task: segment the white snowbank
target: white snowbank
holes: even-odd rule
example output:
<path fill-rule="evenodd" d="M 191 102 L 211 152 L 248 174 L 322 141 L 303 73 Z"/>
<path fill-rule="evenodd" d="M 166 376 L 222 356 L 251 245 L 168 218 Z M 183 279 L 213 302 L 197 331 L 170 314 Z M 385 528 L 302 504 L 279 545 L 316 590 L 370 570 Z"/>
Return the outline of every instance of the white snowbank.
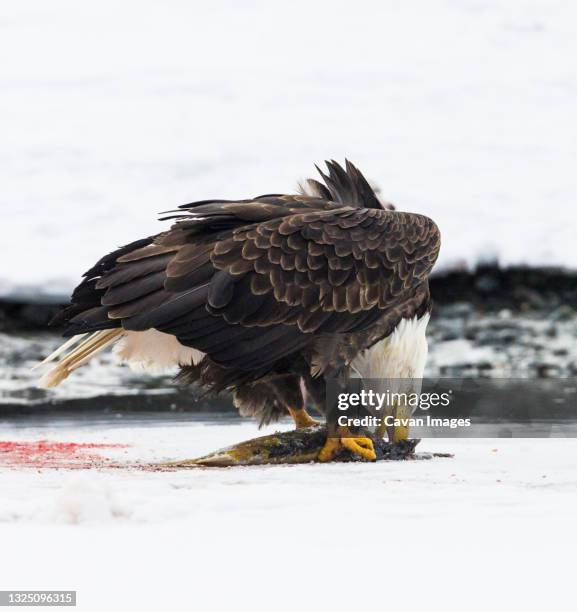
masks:
<path fill-rule="evenodd" d="M 573 247 L 577 191 L 573 170 L 577 152 L 573 127 L 576 89 L 574 63 L 577 47 L 574 25 L 577 14 L 575 2 L 538 0 L 525 2 L 305 2 L 277 3 L 216 1 L 212 3 L 103 1 L 92 5 L 65 0 L 6 3 L 0 25 L 0 54 L 9 60 L 1 62 L 0 208 L 5 229 L 0 246 L 0 294 L 28 291 L 59 294 L 68 292 L 85 269 L 113 247 L 160 230 L 155 214 L 184 202 L 215 196 L 228 198 L 291 190 L 298 178 L 311 173 L 313 161 L 348 156 L 382 187 L 383 194 L 402 209 L 427 213 L 437 221 L 444 235 L 440 266 L 498 255 L 503 263 L 558 264 L 577 267 L 577 251 Z"/>

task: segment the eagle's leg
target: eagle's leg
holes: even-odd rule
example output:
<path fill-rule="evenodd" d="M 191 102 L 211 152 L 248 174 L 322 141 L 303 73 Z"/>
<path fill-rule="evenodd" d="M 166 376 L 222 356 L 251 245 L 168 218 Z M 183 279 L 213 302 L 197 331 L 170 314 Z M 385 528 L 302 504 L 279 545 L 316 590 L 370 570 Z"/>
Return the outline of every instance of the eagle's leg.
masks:
<path fill-rule="evenodd" d="M 308 413 L 304 407 L 290 408 L 292 407 L 287 406 L 287 410 L 294 420 L 295 426 L 297 429 L 311 427 L 319 425 L 320 423 L 311 417 Z"/>
<path fill-rule="evenodd" d="M 321 424 L 311 417 L 308 413 L 305 407 L 305 401 L 299 378 L 291 375 L 287 375 L 274 380 L 270 383 L 273 387 L 279 402 L 284 405 L 293 419 L 297 429 L 311 427 Z"/>
<path fill-rule="evenodd" d="M 325 444 L 318 454 L 318 461 L 323 462 L 327 462 L 333 460 L 340 452 L 344 448 L 368 461 L 376 461 L 376 455 L 373 442 L 370 438 L 362 436 L 353 436 L 350 432 L 347 427 L 338 427 L 335 433 L 329 433 Z"/>
<path fill-rule="evenodd" d="M 321 462 L 327 462 L 333 460 L 344 448 L 355 454 L 359 455 L 366 460 L 372 461 L 376 460 L 376 455 L 373 442 L 370 438 L 362 436 L 354 436 L 347 427 L 342 426 L 336 427 L 331 426 L 330 422 L 327 422 L 328 433 L 326 441 L 323 447 L 317 456 L 317 460 Z M 303 376 L 303 394 L 308 394 L 314 406 L 321 414 L 325 414 L 326 400 L 326 380 L 322 377 L 313 377 L 308 373 L 305 372 Z"/>

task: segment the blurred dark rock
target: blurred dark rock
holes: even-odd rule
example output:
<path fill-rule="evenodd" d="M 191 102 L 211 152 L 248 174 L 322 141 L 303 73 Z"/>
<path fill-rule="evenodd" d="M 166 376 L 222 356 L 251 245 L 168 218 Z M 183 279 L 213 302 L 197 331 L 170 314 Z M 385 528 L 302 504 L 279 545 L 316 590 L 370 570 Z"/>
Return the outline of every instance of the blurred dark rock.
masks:
<path fill-rule="evenodd" d="M 572 317 L 577 311 L 577 272 L 551 267 L 536 268 L 520 266 L 501 268 L 497 263 L 481 264 L 474 271 L 462 270 L 446 271 L 432 276 L 430 284 L 434 303 L 442 305 L 454 305 L 458 303 L 464 303 L 476 310 L 491 312 L 507 309 L 517 312 L 540 311 L 551 313 L 556 312 L 555 317 Z"/>
<path fill-rule="evenodd" d="M 63 307 L 62 303 L 41 302 L 29 301 L 24 301 L 24 299 L 18 299 L 2 298 L 0 301 L 0 332 L 5 332 L 9 333 L 14 332 L 46 330 L 50 321 Z"/>

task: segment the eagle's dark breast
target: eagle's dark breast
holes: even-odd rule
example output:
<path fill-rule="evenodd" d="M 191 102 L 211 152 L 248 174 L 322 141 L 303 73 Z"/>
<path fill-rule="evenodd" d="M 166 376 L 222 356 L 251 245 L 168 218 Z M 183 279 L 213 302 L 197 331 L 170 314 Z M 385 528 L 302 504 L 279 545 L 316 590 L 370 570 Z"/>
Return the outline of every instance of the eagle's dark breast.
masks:
<path fill-rule="evenodd" d="M 205 201 L 182 206 L 172 218 L 177 221 L 167 232 L 139 241 L 106 256 L 90 270 L 72 296 L 72 304 L 61 317 L 67 324 L 67 335 L 121 326 L 126 330 L 143 331 L 152 328 L 176 336 L 181 343 L 207 353 L 200 365 L 183 367 L 181 380 L 196 382 L 211 390 L 235 389 L 239 398 L 251 392 L 273 405 L 274 398 L 263 393 L 268 382 L 276 377 L 305 376 L 334 373 L 347 366 L 358 353 L 391 333 L 401 319 L 424 313 L 429 304 L 428 277 L 440 249 L 440 234 L 434 222 L 425 216 L 384 209 L 360 172 L 347 162 L 346 172 L 334 162 L 328 164 L 330 176 L 323 175 L 325 185 L 310 181 L 314 195 L 269 195 L 242 201 Z"/>

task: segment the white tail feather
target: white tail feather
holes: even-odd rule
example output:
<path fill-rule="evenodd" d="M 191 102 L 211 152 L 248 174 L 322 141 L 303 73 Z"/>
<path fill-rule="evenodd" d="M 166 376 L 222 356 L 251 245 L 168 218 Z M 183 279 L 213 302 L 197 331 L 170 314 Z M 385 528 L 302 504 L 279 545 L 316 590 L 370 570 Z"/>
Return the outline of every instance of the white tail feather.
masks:
<path fill-rule="evenodd" d="M 69 376 L 72 371 L 83 365 L 94 356 L 119 339 L 126 332 L 120 328 L 109 330 L 104 330 L 95 332 L 84 338 L 86 334 L 75 336 L 66 342 L 44 360 L 42 363 L 47 363 L 53 361 L 66 350 L 82 339 L 82 341 L 70 352 L 53 368 L 44 375 L 39 382 L 39 386 L 43 388 L 50 388 L 56 386 Z"/>
<path fill-rule="evenodd" d="M 53 361 L 61 354 L 66 350 L 78 342 L 88 334 L 86 333 L 72 336 L 68 341 L 67 341 L 61 345 L 53 352 L 49 355 L 43 360 L 32 367 L 31 372 L 46 364 Z"/>

